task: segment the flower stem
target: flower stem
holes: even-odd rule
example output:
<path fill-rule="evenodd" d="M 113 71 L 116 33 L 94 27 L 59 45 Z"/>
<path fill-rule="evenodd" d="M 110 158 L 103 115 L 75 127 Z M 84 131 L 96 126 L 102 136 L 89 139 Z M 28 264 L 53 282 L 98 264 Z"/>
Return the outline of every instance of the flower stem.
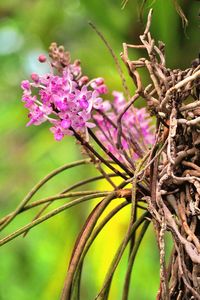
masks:
<path fill-rule="evenodd" d="M 72 132 L 73 130 L 74 135 L 78 141 L 90 151 L 103 163 L 116 174 L 120 176 L 121 177 L 126 180 L 128 178 L 125 175 L 115 168 L 106 160 L 94 149 L 91 145 L 78 134 L 75 130 L 71 128 Z"/>
<path fill-rule="evenodd" d="M 8 225 L 16 216 L 23 208 L 33 196 L 45 183 L 58 174 L 66 170 L 83 164 L 87 164 L 91 162 L 91 160 L 89 159 L 84 159 L 68 164 L 67 164 L 53 171 L 46 176 L 34 186 L 31 190 L 25 197 L 21 202 L 16 209 L 9 218 L 6 219 L 0 227 L 0 231 Z"/>

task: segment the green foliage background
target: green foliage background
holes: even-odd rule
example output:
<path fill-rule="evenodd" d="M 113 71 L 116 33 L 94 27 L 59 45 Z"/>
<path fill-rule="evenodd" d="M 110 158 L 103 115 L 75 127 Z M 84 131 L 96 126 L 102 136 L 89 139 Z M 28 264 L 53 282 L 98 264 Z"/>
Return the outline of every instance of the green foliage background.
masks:
<path fill-rule="evenodd" d="M 39 127 L 24 127 L 27 121 L 26 112 L 20 100 L 21 95 L 20 82 L 34 72 L 44 72 L 46 68 L 38 63 L 36 57 L 41 53 L 45 53 L 49 45 L 53 40 L 70 50 L 73 59 L 81 58 L 84 73 L 92 77 L 100 76 L 105 78 L 110 90 L 122 90 L 121 83 L 112 58 L 102 42 L 96 34 L 88 25 L 89 20 L 93 21 L 110 43 L 116 54 L 120 54 L 122 47 L 122 42 L 133 43 L 139 43 L 138 35 L 143 32 L 144 24 L 139 20 L 138 5 L 143 2 L 130 0 L 124 10 L 121 10 L 121 0 L 34 0 L 1 0 L 0 5 L 0 130 L 1 137 L 0 158 L 0 203 L 1 217 L 11 211 L 35 183 L 52 170 L 64 164 L 81 158 L 78 147 L 72 138 L 67 138 L 59 143 L 54 141 L 52 135 L 45 124 Z M 20 237 L 3 247 L 0 252 L 0 299 L 5 300 L 53 300 L 59 298 L 71 250 L 77 234 L 92 205 L 84 204 L 79 207 L 75 207 L 32 230 L 25 239 Z M 166 42 L 166 51 L 168 66 L 175 68 L 184 68 L 190 65 L 191 61 L 198 56 L 198 39 L 199 35 L 198 2 L 190 0 L 179 1 L 190 23 L 185 32 L 182 26 L 180 17 L 175 10 L 171 0 L 148 1 L 144 13 L 144 19 L 150 6 L 154 7 L 154 13 L 152 27 L 152 34 L 155 38 Z M 105 231 L 91 250 L 85 266 L 83 277 L 83 300 L 93 299 L 104 277 L 109 261 L 126 229 L 125 214 L 117 217 Z M 136 265 L 132 278 L 132 291 L 129 299 L 146 300 L 154 299 L 158 288 L 159 266 L 159 260 L 154 237 L 150 228 L 141 246 L 141 251 L 136 261 Z M 37 199 L 56 193 L 76 181 L 94 174 L 93 168 L 79 167 L 78 171 L 74 170 L 59 176 L 41 191 Z M 126 256 L 119 267 L 112 291 L 110 299 L 120 299 L 120 290 L 123 285 L 126 263 Z M 34 216 L 33 212 L 17 218 L 15 222 L 6 229 L 4 234 L 8 233 L 31 220 Z M 144 55 L 136 51 L 132 51 L 133 58 Z"/>

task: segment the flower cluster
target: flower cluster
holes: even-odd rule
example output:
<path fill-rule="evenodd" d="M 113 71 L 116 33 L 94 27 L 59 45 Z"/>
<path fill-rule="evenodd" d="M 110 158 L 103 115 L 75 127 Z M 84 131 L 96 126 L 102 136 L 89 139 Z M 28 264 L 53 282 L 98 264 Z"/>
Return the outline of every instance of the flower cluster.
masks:
<path fill-rule="evenodd" d="M 136 159 L 139 155 L 138 147 L 142 150 L 145 149 L 155 141 L 155 137 L 153 133 L 152 126 L 150 125 L 151 119 L 149 115 L 144 108 L 138 109 L 134 107 L 130 107 L 123 115 L 121 121 L 122 132 L 121 141 L 121 148 L 118 144 L 118 127 L 117 120 L 120 113 L 123 112 L 127 103 L 124 97 L 123 93 L 115 91 L 112 94 L 114 98 L 112 102 L 112 106 L 108 109 L 104 110 L 104 112 L 100 111 L 95 113 L 93 117 L 98 128 L 98 130 L 96 130 L 96 134 L 101 141 L 107 149 L 121 161 L 126 160 L 126 156 Z"/>
<path fill-rule="evenodd" d="M 81 75 L 80 61 L 76 61 L 72 64 L 69 64 L 63 68 L 62 72 L 56 75 L 52 72 L 41 76 L 37 74 L 31 74 L 32 81 L 26 80 L 22 81 L 21 86 L 23 90 L 23 94 L 22 101 L 25 102 L 25 106 L 29 111 L 29 121 L 26 126 L 33 125 L 39 125 L 48 120 L 53 125 L 50 129 L 53 133 L 56 140 L 61 140 L 64 136 L 73 134 L 72 129 L 79 132 L 87 130 L 88 127 L 92 127 L 95 125 L 90 122 L 92 108 L 97 109 L 101 108 L 103 104 L 103 100 L 100 96 L 105 93 L 107 93 L 107 89 L 102 78 L 93 79 L 89 83 L 87 77 Z M 42 62 L 45 60 L 42 55 L 38 58 Z"/>

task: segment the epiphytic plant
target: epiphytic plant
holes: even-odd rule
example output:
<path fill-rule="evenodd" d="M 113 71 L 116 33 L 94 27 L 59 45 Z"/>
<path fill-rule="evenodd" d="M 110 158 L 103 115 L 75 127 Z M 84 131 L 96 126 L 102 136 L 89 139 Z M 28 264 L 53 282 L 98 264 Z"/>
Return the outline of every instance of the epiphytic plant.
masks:
<path fill-rule="evenodd" d="M 109 268 L 102 286 L 95 299 L 108 299 L 112 278 L 126 247 L 130 244 L 130 252 L 124 286 L 122 300 L 128 299 L 131 273 L 140 244 L 149 224 L 153 223 L 160 254 L 160 287 L 156 299 L 200 299 L 200 235 L 199 231 L 200 197 L 200 126 L 199 78 L 200 74 L 199 58 L 187 70 L 167 69 L 164 50 L 166 46 L 161 42 L 156 43 L 150 33 L 152 10 L 150 10 L 144 34 L 140 36 L 141 45 L 132 45 L 124 43 L 121 57 L 126 66 L 136 88 L 134 96 L 130 96 L 125 84 L 126 100 L 122 93 L 113 91 L 113 101 L 107 101 L 107 88 L 102 78 L 90 79 L 82 74 L 79 60 L 71 63 L 69 52 L 53 43 L 50 47 L 50 73 L 45 75 L 32 74 L 32 81 L 26 80 L 22 82 L 23 95 L 22 99 L 29 111 L 29 121 L 27 125 L 39 125 L 48 120 L 55 138 L 60 141 L 66 135 L 73 135 L 80 145 L 88 158 L 62 167 L 54 171 L 38 183 L 28 194 L 16 209 L 0 221 L 2 230 L 18 215 L 37 206 L 42 207 L 33 221 L 2 239 L 0 244 L 3 245 L 21 234 L 25 234 L 34 226 L 75 205 L 94 198 L 102 198 L 89 215 L 76 241 L 69 265 L 61 299 L 81 299 L 80 282 L 84 259 L 90 246 L 104 226 L 125 206 L 130 205 L 131 215 L 126 233 Z M 82 164 L 93 164 L 102 175 L 79 182 L 56 195 L 29 203 L 33 195 L 51 178 L 61 172 Z M 112 187 L 111 191 L 84 191 L 74 192 L 73 190 L 95 180 L 107 180 Z M 168 266 L 165 257 L 165 232 L 170 231 L 173 242 L 173 248 Z M 46 208 L 59 198 L 79 197 L 55 209 L 43 215 Z M 146 49 L 146 56 L 136 60 L 130 60 L 128 51 L 129 48 Z M 116 198 L 124 198 L 102 220 L 97 226 L 97 222 L 108 205 Z M 141 97 L 146 101 L 146 108 L 138 109 L 134 107 L 134 102 Z M 145 87 L 140 72 L 143 67 L 149 76 L 149 82 Z M 150 116 L 146 109 L 156 118 L 156 126 L 152 128 Z M 42 54 L 39 59 L 42 64 L 47 61 Z M 116 186 L 115 177 L 121 178 L 121 183 Z"/>

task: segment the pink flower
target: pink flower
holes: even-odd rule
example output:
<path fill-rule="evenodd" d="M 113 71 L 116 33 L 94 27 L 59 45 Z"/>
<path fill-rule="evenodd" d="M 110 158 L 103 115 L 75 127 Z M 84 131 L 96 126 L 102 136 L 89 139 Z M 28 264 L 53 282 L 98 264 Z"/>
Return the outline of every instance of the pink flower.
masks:
<path fill-rule="evenodd" d="M 92 88 L 98 92 L 100 94 L 104 94 L 108 93 L 108 91 L 107 87 L 104 83 L 104 79 L 99 77 L 99 78 L 94 79 L 90 84 Z"/>
<path fill-rule="evenodd" d="M 31 86 L 30 87 L 30 82 L 27 80 L 23 80 L 21 83 L 21 88 L 26 91 L 29 91 Z"/>
<path fill-rule="evenodd" d="M 46 121 L 45 115 L 42 111 L 40 107 L 37 106 L 37 107 L 32 108 L 32 110 L 28 115 L 28 116 L 30 119 L 30 120 L 27 124 L 26 126 L 29 126 L 33 124 L 35 125 L 39 125 L 45 121 Z"/>
<path fill-rule="evenodd" d="M 60 124 L 63 129 L 69 129 L 71 125 L 71 122 L 69 118 L 65 118 L 67 119 L 63 119 Z"/>

